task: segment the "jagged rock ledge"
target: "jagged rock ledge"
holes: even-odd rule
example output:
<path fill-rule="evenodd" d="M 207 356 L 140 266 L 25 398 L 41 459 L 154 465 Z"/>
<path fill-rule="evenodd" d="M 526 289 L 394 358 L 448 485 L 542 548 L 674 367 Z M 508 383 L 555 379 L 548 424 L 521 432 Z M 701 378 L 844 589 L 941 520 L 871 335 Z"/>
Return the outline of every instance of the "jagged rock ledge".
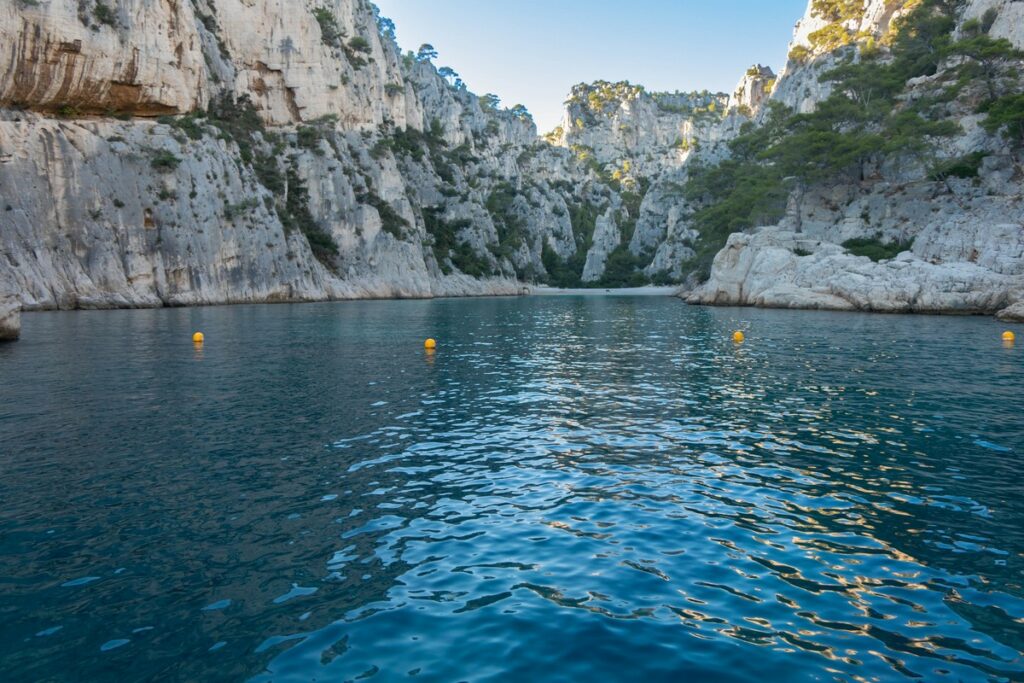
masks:
<path fill-rule="evenodd" d="M 866 257 L 853 255 L 840 245 L 778 228 L 765 228 L 753 233 L 734 233 L 714 261 L 709 281 L 682 296 L 688 303 L 702 305 L 724 305 L 896 313 L 991 314 L 1010 319 L 1024 319 L 1024 278 L 995 248 L 967 259 L 947 262 L 923 257 L 948 235 L 922 235 L 912 251 L 905 251 L 892 259 L 876 262 Z M 1003 251 L 1017 250 L 1023 237 L 1018 225 L 979 227 L 975 236 L 978 244 L 1001 247 Z M 965 240 L 968 247 L 975 240 Z"/>
<path fill-rule="evenodd" d="M 160 296 L 152 292 L 140 297 L 127 298 L 116 292 L 95 292 L 91 295 L 41 299 L 22 304 L 12 299 L 12 304 L 20 311 L 33 312 L 53 310 L 97 310 L 259 304 L 273 304 L 335 302 L 363 300 L 394 299 L 466 298 L 522 295 L 527 288 L 516 280 L 497 278 L 480 280 L 459 274 L 420 282 L 388 280 L 384 278 L 360 280 L 356 282 L 344 281 L 332 278 L 320 287 L 293 288 L 287 285 L 244 290 L 222 289 L 211 291 L 189 291 Z M 0 314 L 6 309 L 0 303 Z"/>
<path fill-rule="evenodd" d="M 999 312 L 996 316 L 1001 320 L 1012 322 L 1017 322 L 1024 323 L 1024 299 L 1011 306 Z"/>
<path fill-rule="evenodd" d="M 5 341 L 13 341 L 19 339 L 21 326 L 20 317 L 21 306 L 17 301 L 11 298 L 0 298 L 0 342 Z"/>

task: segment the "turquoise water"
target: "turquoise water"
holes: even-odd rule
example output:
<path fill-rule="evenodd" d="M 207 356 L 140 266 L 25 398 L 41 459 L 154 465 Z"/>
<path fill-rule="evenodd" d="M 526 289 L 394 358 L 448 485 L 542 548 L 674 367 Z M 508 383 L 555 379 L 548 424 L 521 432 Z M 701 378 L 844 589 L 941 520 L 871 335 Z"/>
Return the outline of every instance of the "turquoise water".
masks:
<path fill-rule="evenodd" d="M 979 681 L 1024 680 L 1024 345 L 1004 349 L 997 322 L 981 318 L 902 317 L 687 307 L 675 299 L 570 297 L 36 314 L 25 316 L 23 341 L 0 347 L 0 664 L 6 681 L 244 680 L 263 681 L 423 680 L 430 681 Z M 748 343 L 736 347 L 727 337 L 735 327 L 748 330 Z M 201 351 L 188 341 L 197 328 L 207 334 Z M 421 348 L 427 335 L 441 342 L 432 356 Z"/>

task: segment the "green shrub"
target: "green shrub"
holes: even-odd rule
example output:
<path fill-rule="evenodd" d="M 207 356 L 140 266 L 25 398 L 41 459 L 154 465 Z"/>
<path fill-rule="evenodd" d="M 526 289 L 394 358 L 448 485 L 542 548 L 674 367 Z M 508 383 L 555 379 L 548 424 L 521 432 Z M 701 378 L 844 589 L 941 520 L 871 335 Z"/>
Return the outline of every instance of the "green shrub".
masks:
<path fill-rule="evenodd" d="M 575 288 L 583 286 L 582 273 L 585 266 L 587 254 L 591 247 L 597 219 L 600 214 L 600 208 L 586 201 L 569 205 L 569 215 L 573 231 L 576 250 L 570 257 L 564 260 L 545 242 L 542 248 L 542 262 L 548 274 L 547 282 L 553 286 L 565 288 Z M 571 193 L 571 187 L 562 189 Z"/>
<path fill-rule="evenodd" d="M 177 117 L 169 116 L 162 116 L 157 119 L 158 122 L 169 126 L 184 133 L 187 137 L 193 140 L 199 140 L 203 138 L 205 131 L 203 125 L 199 122 L 204 116 L 198 113 L 192 113 L 186 115 Z"/>
<path fill-rule="evenodd" d="M 467 275 L 478 278 L 490 274 L 489 262 L 474 251 L 468 242 L 460 242 L 451 253 L 451 258 L 452 262 L 456 268 Z"/>
<path fill-rule="evenodd" d="M 151 166 L 155 169 L 162 172 L 169 172 L 174 170 L 181 164 L 181 159 L 168 150 L 160 150 L 153 153 L 151 160 Z"/>
<path fill-rule="evenodd" d="M 1002 97 L 984 106 L 982 111 L 988 114 L 982 125 L 991 133 L 1002 132 L 1008 137 L 1014 146 L 1018 148 L 1024 145 L 1024 94 L 1010 94 Z"/>
<path fill-rule="evenodd" d="M 959 90 L 972 83 L 976 73 L 994 73 L 977 64 L 1001 64 L 1018 54 L 1011 47 L 983 36 L 953 42 L 959 4 L 945 0 L 921 0 L 901 22 L 900 29 L 892 34 L 890 51 L 848 60 L 821 78 L 834 84 L 832 95 L 809 113 L 797 114 L 774 102 L 762 127 L 746 124 L 739 135 L 730 142 L 731 158 L 715 166 L 692 165 L 683 194 L 694 209 L 690 222 L 699 233 L 694 245 L 696 255 L 686 270 L 706 278 L 715 254 L 722 248 L 731 233 L 777 222 L 784 214 L 790 189 L 827 183 L 862 183 L 878 160 L 886 157 L 927 158 L 937 138 L 957 134 L 961 127 L 946 116 L 944 102 L 959 96 Z M 1024 96 L 1008 95 L 988 104 L 989 118 L 985 125 L 1024 143 Z M 901 97 L 910 79 L 934 75 L 950 56 L 960 55 L 965 58 L 954 62 L 957 89 L 942 96 L 920 97 L 909 104 Z M 859 0 L 817 3 L 816 11 L 840 21 L 863 5 Z M 980 158 L 969 157 L 935 170 L 933 177 L 975 175 Z M 872 257 L 887 258 L 888 250 L 870 250 Z M 791 55 L 797 61 L 810 55 L 807 50 Z M 826 41 L 842 36 L 837 32 L 820 37 Z M 891 245 L 897 252 L 905 245 Z"/>
<path fill-rule="evenodd" d="M 639 269 L 643 267 L 646 261 L 643 257 L 632 254 L 624 242 L 611 253 L 606 260 L 604 273 L 595 286 L 611 288 L 628 287 L 638 287 L 647 284 L 647 279 Z"/>
<path fill-rule="evenodd" d="M 506 254 L 520 247 L 523 243 L 525 238 L 525 221 L 512 210 L 518 193 L 514 186 L 506 182 L 501 182 L 495 186 L 485 203 L 495 225 L 499 237 L 498 254 Z"/>
<path fill-rule="evenodd" d="M 487 269 L 486 262 L 458 239 L 458 232 L 473 225 L 469 219 L 447 221 L 442 218 L 443 210 L 437 208 L 425 207 L 422 212 L 426 231 L 431 237 L 433 254 L 440 267 L 445 274 L 449 274 L 451 269 L 447 262 L 449 258 L 460 271 L 471 275 L 479 271 L 482 275 Z"/>
<path fill-rule="evenodd" d="M 855 256 L 867 257 L 876 262 L 894 258 L 899 254 L 912 248 L 913 240 L 903 243 L 898 242 L 886 243 L 881 242 L 879 238 L 860 238 L 848 240 L 841 245 Z"/>
<path fill-rule="evenodd" d="M 296 143 L 299 147 L 313 152 L 319 156 L 325 156 L 325 151 L 320 143 L 326 138 L 326 131 L 317 125 L 300 125 L 296 131 Z"/>
<path fill-rule="evenodd" d="M 679 282 L 672 274 L 668 269 L 653 273 L 650 277 L 650 284 L 657 286 L 670 286 L 679 284 Z"/>
<path fill-rule="evenodd" d="M 371 47 L 367 39 L 362 36 L 354 36 L 347 44 L 348 49 L 354 52 L 369 53 L 371 52 Z"/>
<path fill-rule="evenodd" d="M 799 64 L 806 63 L 810 58 L 812 54 L 810 49 L 805 46 L 798 45 L 789 51 L 788 57 L 789 61 Z"/>
<path fill-rule="evenodd" d="M 330 270 L 335 271 L 335 258 L 340 251 L 332 236 L 317 223 L 309 208 L 309 196 L 307 186 L 294 168 L 289 166 L 286 173 L 287 187 L 287 196 L 283 205 L 278 204 L 277 211 L 287 234 L 297 229 L 304 235 L 314 256 Z"/>
<path fill-rule="evenodd" d="M 827 51 L 831 51 L 850 44 L 853 39 L 852 33 L 840 24 L 831 24 L 810 34 L 808 37 L 811 43 L 815 48 Z"/>
<path fill-rule="evenodd" d="M 250 198 L 234 204 L 225 202 L 224 211 L 224 216 L 228 221 L 248 213 L 259 205 L 258 199 Z"/>
<path fill-rule="evenodd" d="M 116 27 L 118 23 L 116 14 L 113 9 L 101 0 L 97 0 L 92 13 L 98 22 L 112 27 Z"/>
<path fill-rule="evenodd" d="M 581 280 L 582 272 L 585 266 L 587 250 L 578 249 L 572 256 L 564 260 L 545 242 L 542 249 L 542 263 L 548 275 L 547 283 L 555 287 L 566 288 L 578 288 L 584 286 Z"/>
<path fill-rule="evenodd" d="M 862 18 L 864 13 L 864 0 L 812 0 L 812 15 L 830 22 L 845 22 L 850 20 Z"/>
<path fill-rule="evenodd" d="M 988 154 L 985 152 L 977 152 L 955 159 L 950 160 L 937 166 L 928 177 L 932 180 L 937 181 L 941 181 L 951 177 L 967 179 L 978 177 L 982 161 Z"/>

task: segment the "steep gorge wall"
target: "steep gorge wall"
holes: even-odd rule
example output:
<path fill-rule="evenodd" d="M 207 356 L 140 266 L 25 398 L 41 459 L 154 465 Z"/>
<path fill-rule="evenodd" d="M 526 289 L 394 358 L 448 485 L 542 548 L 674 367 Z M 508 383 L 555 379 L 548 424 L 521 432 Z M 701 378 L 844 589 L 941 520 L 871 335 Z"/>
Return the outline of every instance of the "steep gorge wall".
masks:
<path fill-rule="evenodd" d="M 278 0 L 121 0 L 104 4 L 86 0 L 51 0 L 37 4 L 17 1 L 0 9 L 0 34 L 11 47 L 0 57 L 0 203 L 0 291 L 15 295 L 27 309 L 170 305 L 376 297 L 517 293 L 520 279 L 543 274 L 544 247 L 565 258 L 581 249 L 569 218 L 571 206 L 582 202 L 606 209 L 619 201 L 616 193 L 564 151 L 540 143 L 529 118 L 483 107 L 476 96 L 441 79 L 432 65 L 401 54 L 370 4 L 355 0 L 319 3 Z"/>

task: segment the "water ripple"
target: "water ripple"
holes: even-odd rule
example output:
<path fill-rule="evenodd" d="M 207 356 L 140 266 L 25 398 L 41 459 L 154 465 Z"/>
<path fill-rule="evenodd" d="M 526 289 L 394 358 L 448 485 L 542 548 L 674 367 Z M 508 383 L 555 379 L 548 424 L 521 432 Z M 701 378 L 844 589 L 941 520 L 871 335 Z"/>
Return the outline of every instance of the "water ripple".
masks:
<path fill-rule="evenodd" d="M 417 678 L 431 680 L 698 680 L 1024 680 L 1024 505 L 1016 456 L 1024 449 L 1023 365 L 1019 352 L 994 345 L 989 321 L 686 308 L 675 300 L 565 299 L 367 303 L 340 305 L 28 317 L 26 341 L 0 355 L 5 384 L 0 433 L 6 472 L 0 492 L 11 503 L 1 515 L 4 624 L 0 664 L 29 678 L 48 678 L 72 667 L 90 680 L 162 677 L 285 681 Z M 198 321 L 218 340 L 195 359 L 171 341 Z M 134 331 L 135 347 L 88 341 L 112 324 Z M 429 335 L 442 340 L 437 354 L 423 355 L 418 341 Z M 728 331 L 750 329 L 746 345 L 731 344 Z M 71 339 L 85 339 L 82 353 L 68 354 Z"/>

